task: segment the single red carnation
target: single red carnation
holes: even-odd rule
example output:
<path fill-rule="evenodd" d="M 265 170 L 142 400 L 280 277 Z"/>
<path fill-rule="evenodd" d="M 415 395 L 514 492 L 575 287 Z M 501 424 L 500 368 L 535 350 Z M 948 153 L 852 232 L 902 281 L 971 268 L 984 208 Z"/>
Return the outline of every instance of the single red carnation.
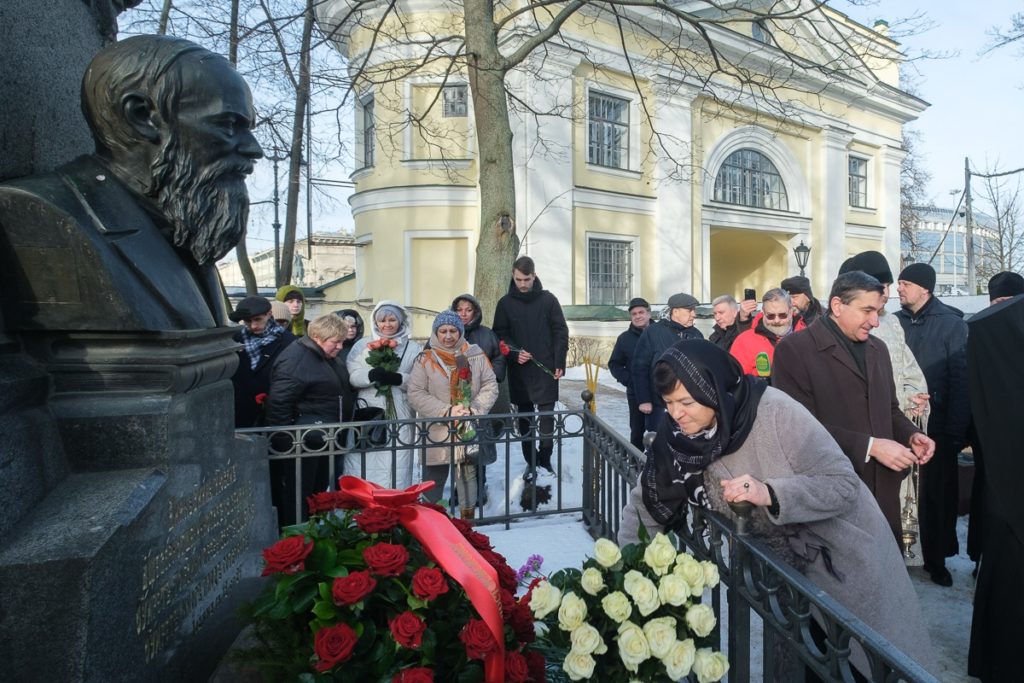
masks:
<path fill-rule="evenodd" d="M 527 661 L 531 679 L 533 683 L 546 683 L 546 662 L 544 656 L 538 652 L 533 650 L 525 651 L 525 657 Z"/>
<path fill-rule="evenodd" d="M 373 591 L 376 586 L 376 581 L 368 571 L 356 571 L 344 577 L 335 578 L 332 585 L 332 596 L 335 603 L 340 606 L 357 604 Z"/>
<path fill-rule="evenodd" d="M 423 633 L 426 628 L 425 622 L 412 611 L 405 611 L 389 621 L 389 628 L 395 641 L 402 646 L 411 649 L 417 649 L 421 646 Z"/>
<path fill-rule="evenodd" d="M 433 683 L 434 679 L 433 670 L 427 667 L 415 667 L 401 670 L 393 676 L 391 683 Z"/>
<path fill-rule="evenodd" d="M 255 395 L 254 400 L 256 404 L 262 406 L 265 402 L 268 397 L 268 392 L 261 392 Z"/>
<path fill-rule="evenodd" d="M 378 543 L 363 550 L 363 557 L 372 573 L 378 576 L 399 576 L 405 571 L 409 558 L 407 549 L 401 545 L 385 543 Z"/>
<path fill-rule="evenodd" d="M 280 540 L 270 547 L 263 550 L 262 554 L 266 564 L 262 574 L 264 576 L 276 573 L 294 574 L 305 569 L 304 561 L 314 548 L 314 543 L 301 535 L 296 535 Z"/>
<path fill-rule="evenodd" d="M 505 679 L 506 683 L 526 683 L 530 677 L 530 672 L 529 665 L 525 657 L 517 651 L 506 651 L 505 658 Z"/>
<path fill-rule="evenodd" d="M 358 639 L 353 629 L 346 624 L 342 623 L 335 626 L 322 629 L 315 634 L 314 650 L 319 661 L 316 665 L 316 669 L 321 672 L 326 671 L 345 661 L 350 657 Z"/>
<path fill-rule="evenodd" d="M 499 350 L 502 356 L 507 356 L 510 354 L 511 350 L 509 346 L 503 341 L 499 341 Z"/>
<path fill-rule="evenodd" d="M 458 379 L 464 381 L 469 381 L 471 378 L 471 372 L 469 366 L 465 367 L 459 368 L 458 373 Z"/>
<path fill-rule="evenodd" d="M 422 567 L 417 569 L 412 578 L 412 589 L 414 594 L 420 599 L 429 601 L 435 599 L 449 590 L 449 586 L 443 573 L 440 569 L 434 568 Z"/>
<path fill-rule="evenodd" d="M 355 516 L 354 519 L 359 528 L 368 534 L 385 532 L 394 528 L 399 522 L 399 517 L 396 511 L 390 508 L 370 508 L 364 510 Z"/>
<path fill-rule="evenodd" d="M 490 653 L 497 651 L 497 644 L 489 628 L 484 621 L 477 619 L 470 619 L 458 636 L 466 648 L 467 658 L 484 660 Z"/>

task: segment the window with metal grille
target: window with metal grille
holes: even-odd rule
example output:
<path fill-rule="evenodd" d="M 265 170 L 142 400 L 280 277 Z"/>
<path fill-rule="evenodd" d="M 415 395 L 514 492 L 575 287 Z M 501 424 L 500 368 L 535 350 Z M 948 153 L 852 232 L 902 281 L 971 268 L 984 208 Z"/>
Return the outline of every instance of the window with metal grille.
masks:
<path fill-rule="evenodd" d="M 867 160 L 861 158 L 850 156 L 848 164 L 849 174 L 849 204 L 854 207 L 867 208 Z"/>
<path fill-rule="evenodd" d="M 588 163 L 617 168 L 627 168 L 629 156 L 629 101 L 594 91 L 589 93 L 588 148 Z"/>
<path fill-rule="evenodd" d="M 624 241 L 591 238 L 589 242 L 589 304 L 622 305 L 627 304 L 631 297 L 632 265 L 632 242 Z"/>
<path fill-rule="evenodd" d="M 467 101 L 468 93 L 468 89 L 466 85 L 453 85 L 443 87 L 443 118 L 466 117 L 468 112 Z"/>
<path fill-rule="evenodd" d="M 714 191 L 714 200 L 723 202 L 747 206 L 780 210 L 788 210 L 788 198 L 784 183 L 776 167 L 768 157 L 754 149 L 741 149 L 731 154 L 722 165 L 716 177 Z"/>
<path fill-rule="evenodd" d="M 363 118 L 362 121 L 362 134 L 363 150 L 362 167 L 371 167 L 374 165 L 375 145 L 375 128 L 374 105 L 374 99 L 371 97 L 362 101 Z"/>

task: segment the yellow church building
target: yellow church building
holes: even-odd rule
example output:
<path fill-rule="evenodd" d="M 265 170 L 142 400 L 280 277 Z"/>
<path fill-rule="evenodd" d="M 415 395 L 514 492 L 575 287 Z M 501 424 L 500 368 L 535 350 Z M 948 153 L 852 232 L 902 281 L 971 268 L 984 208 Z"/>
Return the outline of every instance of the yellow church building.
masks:
<path fill-rule="evenodd" d="M 811 249 L 806 272 L 818 297 L 825 296 L 844 258 L 863 249 L 881 250 L 895 267 L 900 263 L 900 179 L 903 125 L 919 116 L 928 104 L 899 88 L 901 54 L 883 21 L 868 29 L 826 6 L 801 14 L 802 0 L 786 3 L 753 1 L 718 10 L 702 2 L 668 2 L 701 18 L 719 57 L 735 71 L 715 72 L 707 59 L 680 64 L 681 49 L 652 55 L 637 26 L 653 35 L 672 22 L 649 8 L 619 7 L 633 22 L 629 31 L 619 33 L 612 14 L 585 6 L 561 26 L 557 36 L 507 77 L 515 160 L 517 232 L 544 285 L 565 305 L 622 305 L 638 295 L 658 304 L 680 290 L 704 300 L 753 288 L 760 294 L 799 270 L 794 249 L 802 243 Z M 394 299 L 411 306 L 440 311 L 455 294 L 473 289 L 479 216 L 476 139 L 489 132 L 475 129 L 469 81 L 459 58 L 462 2 L 405 0 L 397 5 L 331 0 L 318 6 L 318 20 L 350 64 L 357 93 L 353 209 L 356 242 L 355 297 L 364 300 Z M 517 47 L 517 32 L 531 29 L 523 2 L 505 4 L 499 41 L 509 52 Z M 743 69 L 765 73 L 786 68 L 786 78 L 771 92 L 739 82 L 734 74 Z M 681 41 L 697 29 L 671 24 Z M 758 13 L 783 6 L 792 8 L 784 17 Z"/>

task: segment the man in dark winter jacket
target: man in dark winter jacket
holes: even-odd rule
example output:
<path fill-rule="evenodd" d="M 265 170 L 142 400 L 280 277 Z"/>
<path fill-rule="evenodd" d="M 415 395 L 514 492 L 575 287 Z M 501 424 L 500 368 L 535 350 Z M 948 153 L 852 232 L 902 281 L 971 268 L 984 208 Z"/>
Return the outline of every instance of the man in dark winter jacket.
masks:
<path fill-rule="evenodd" d="M 944 304 L 932 295 L 937 275 L 929 264 L 915 263 L 905 267 L 898 277 L 898 290 L 901 308 L 896 314 L 905 332 L 906 340 L 925 376 L 930 396 L 930 413 L 927 433 L 936 443 L 935 458 L 921 469 L 919 501 L 920 536 L 924 565 L 934 583 L 944 586 L 952 586 L 952 578 L 945 566 L 945 558 L 959 553 L 956 526 L 958 499 L 958 453 L 965 444 L 971 416 L 966 357 L 967 326 L 960 311 Z"/>
<path fill-rule="evenodd" d="M 750 329 L 754 312 L 757 306 L 756 299 L 749 299 L 739 303 L 730 295 L 726 294 L 715 298 L 712 302 L 712 308 L 715 322 L 708 340 L 728 352 L 737 337 L 743 332 Z"/>
<path fill-rule="evenodd" d="M 643 451 L 643 443 L 645 416 L 639 410 L 633 385 L 632 370 L 632 362 L 637 342 L 650 322 L 650 306 L 644 298 L 634 298 L 629 303 L 628 311 L 630 315 L 631 323 L 628 329 L 619 335 L 608 362 L 608 368 L 615 379 L 626 388 L 630 427 L 630 442 L 637 448 Z"/>
<path fill-rule="evenodd" d="M 779 286 L 790 295 L 793 306 L 797 309 L 798 313 L 794 320 L 794 330 L 798 330 L 810 325 L 824 313 L 821 304 L 814 296 L 809 279 L 803 276 L 795 276 L 784 279 Z"/>
<path fill-rule="evenodd" d="M 640 412 L 645 414 L 645 431 L 656 431 L 665 410 L 661 396 L 653 389 L 652 372 L 653 365 L 664 351 L 677 342 L 684 339 L 704 339 L 702 333 L 693 326 L 696 315 L 697 299 L 690 294 L 678 293 L 671 296 L 668 301 L 668 316 L 649 326 L 640 337 L 637 343 L 632 365 L 633 385 Z"/>
<path fill-rule="evenodd" d="M 495 310 L 493 331 L 509 348 L 507 372 L 511 399 L 519 413 L 545 412 L 553 410 L 558 397 L 558 380 L 563 375 L 568 351 L 568 330 L 559 302 L 555 296 L 543 289 L 536 275 L 534 261 L 524 255 L 513 263 L 513 275 L 508 294 L 500 299 Z M 550 437 L 554 430 L 553 416 L 544 416 L 539 419 L 541 437 L 535 458 L 533 440 L 524 440 L 522 444 L 523 454 L 528 466 L 527 478 L 533 479 L 538 464 L 553 473 L 551 458 L 554 443 Z M 524 437 L 530 433 L 530 418 L 519 419 L 519 428 Z"/>
<path fill-rule="evenodd" d="M 272 315 L 271 303 L 264 297 L 252 296 L 241 301 L 235 311 L 228 316 L 232 321 L 242 323 L 242 328 L 232 337 L 235 342 L 242 344 L 242 348 L 238 352 L 238 365 L 232 380 L 234 390 L 235 428 L 245 428 L 257 426 L 262 422 L 262 407 L 269 393 L 271 370 L 274 360 L 296 338 L 290 332 L 278 325 Z"/>
<path fill-rule="evenodd" d="M 506 358 L 502 355 L 497 335 L 488 327 L 482 325 L 482 308 L 477 299 L 469 293 L 458 295 L 452 302 L 451 309 L 456 312 L 464 326 L 464 337 L 469 343 L 477 345 L 489 359 L 496 379 L 499 384 L 506 378 Z M 494 442 L 485 441 L 480 444 L 477 476 L 485 501 L 487 496 L 486 483 L 486 466 L 497 461 L 497 450 Z M 501 425 L 499 419 L 481 423 L 486 427 L 485 435 L 495 437 L 500 433 Z M 507 406 L 496 403 L 491 412 L 502 413 L 507 412 Z"/>

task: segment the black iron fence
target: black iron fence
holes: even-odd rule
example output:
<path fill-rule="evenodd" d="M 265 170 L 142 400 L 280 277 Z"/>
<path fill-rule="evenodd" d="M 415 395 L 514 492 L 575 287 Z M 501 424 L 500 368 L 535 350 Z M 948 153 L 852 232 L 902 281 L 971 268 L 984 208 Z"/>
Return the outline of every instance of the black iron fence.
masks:
<path fill-rule="evenodd" d="M 447 447 L 464 446 L 475 452 L 497 456 L 488 469 L 493 475 L 502 468 L 506 484 L 500 505 L 485 505 L 478 499 L 476 519 L 480 525 L 503 524 L 507 529 L 518 519 L 560 514 L 579 514 L 592 536 L 616 539 L 622 510 L 644 459 L 642 454 L 599 417 L 588 411 L 562 410 L 524 416 L 520 414 L 303 425 L 238 430 L 238 434 L 264 440 L 270 461 L 290 471 L 293 487 L 279 504 L 291 506 L 296 520 L 304 517 L 306 497 L 314 492 L 304 474 L 314 463 L 323 473 L 322 482 L 336 482 L 342 471 L 364 477 L 370 464 L 385 463 L 393 483 L 411 458 L 417 482 L 425 448 Z M 938 680 L 787 564 L 783 563 L 746 531 L 749 509 L 735 508 L 738 524 L 710 511 L 695 510 L 679 538 L 697 558 L 714 561 L 723 581 L 712 592 L 712 605 L 720 620 L 727 619 L 728 680 L 735 683 L 752 681 L 751 652 L 760 646 L 763 665 L 753 680 L 800 683 L 805 680 L 848 681 L 868 679 L 879 683 L 899 680 L 929 682 Z M 539 439 L 551 438 L 554 475 L 529 481 L 536 462 L 527 463 L 521 454 L 523 442 L 532 443 L 535 458 Z M 449 468 L 446 504 L 454 517 L 460 511 L 449 492 L 454 490 L 455 467 Z M 460 424 L 472 424 L 477 434 L 464 442 L 458 436 Z M 763 626 L 761 638 L 752 637 L 751 614 L 758 616 Z M 540 433 L 544 418 L 551 418 L 550 433 Z M 870 674 L 854 673 L 853 660 Z M 522 489 L 508 485 L 514 481 L 522 482 Z"/>

